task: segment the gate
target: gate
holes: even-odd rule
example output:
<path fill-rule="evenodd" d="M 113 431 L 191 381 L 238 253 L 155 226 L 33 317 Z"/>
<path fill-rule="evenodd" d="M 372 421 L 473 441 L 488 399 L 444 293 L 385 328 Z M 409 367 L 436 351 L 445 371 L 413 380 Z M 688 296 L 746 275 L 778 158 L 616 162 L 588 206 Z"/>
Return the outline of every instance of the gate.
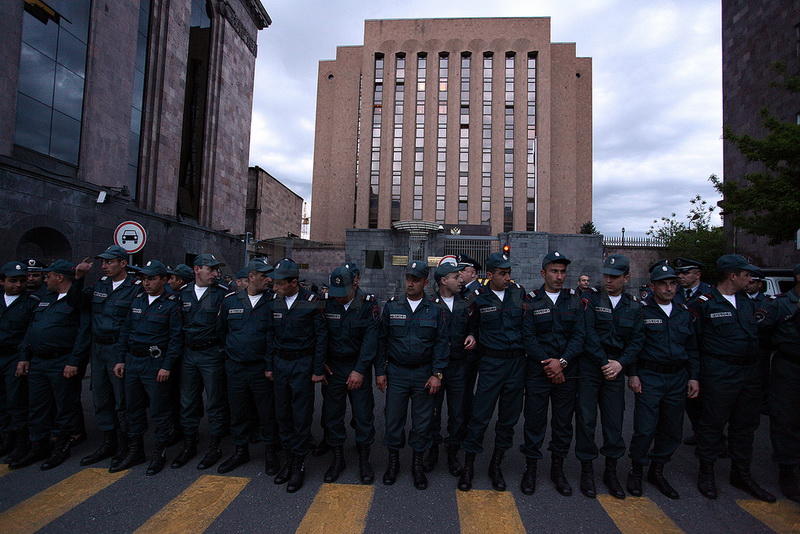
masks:
<path fill-rule="evenodd" d="M 500 240 L 495 236 L 467 236 L 452 235 L 445 236 L 444 245 L 444 255 L 457 255 L 464 254 L 469 256 L 481 264 L 481 269 L 479 273 L 479 277 L 485 277 L 485 272 L 486 260 L 490 254 L 500 250 Z"/>

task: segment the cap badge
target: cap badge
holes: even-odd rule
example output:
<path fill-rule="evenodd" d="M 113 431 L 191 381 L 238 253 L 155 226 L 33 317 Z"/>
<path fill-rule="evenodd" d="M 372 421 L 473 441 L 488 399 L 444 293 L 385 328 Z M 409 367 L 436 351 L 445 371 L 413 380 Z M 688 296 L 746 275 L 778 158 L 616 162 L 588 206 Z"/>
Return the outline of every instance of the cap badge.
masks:
<path fill-rule="evenodd" d="M 212 260 L 216 260 L 215 256 L 212 254 L 210 256 Z"/>
<path fill-rule="evenodd" d="M 148 261 L 146 265 L 147 266 L 151 266 L 151 263 L 153 262 L 149 261 Z"/>
<path fill-rule="evenodd" d="M 415 262 L 413 263 L 412 264 L 412 269 L 416 269 L 417 267 L 417 263 Z"/>
<path fill-rule="evenodd" d="M 503 256 L 502 254 L 502 259 L 506 261 L 508 260 L 508 257 L 504 254 Z"/>
<path fill-rule="evenodd" d="M 559 257 L 560 255 L 560 253 L 556 251 L 555 253 L 554 251 L 554 256 Z"/>
<path fill-rule="evenodd" d="M 18 263 L 16 266 L 15 264 L 15 269 L 17 270 L 21 270 L 21 267 Z"/>
<path fill-rule="evenodd" d="M 609 262 L 609 263 L 613 265 L 615 262 L 615 258 L 611 258 Z"/>
<path fill-rule="evenodd" d="M 27 261 L 28 265 L 29 266 L 35 266 L 36 261 L 34 259 L 30 259 Z"/>
<path fill-rule="evenodd" d="M 668 270 L 668 267 L 666 266 L 662 266 L 662 271 L 666 271 L 665 272 Z"/>
<path fill-rule="evenodd" d="M 338 286 L 342 285 L 342 278 L 337 276 L 334 280 L 334 284 L 335 284 Z"/>

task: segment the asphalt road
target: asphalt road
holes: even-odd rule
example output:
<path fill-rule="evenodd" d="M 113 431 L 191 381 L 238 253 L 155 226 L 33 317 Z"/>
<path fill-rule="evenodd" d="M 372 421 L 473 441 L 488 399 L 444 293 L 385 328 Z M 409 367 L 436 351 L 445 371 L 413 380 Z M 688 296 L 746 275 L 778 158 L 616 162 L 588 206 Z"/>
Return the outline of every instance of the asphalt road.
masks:
<path fill-rule="evenodd" d="M 549 457 L 540 464 L 537 491 L 533 496 L 523 496 L 518 487 L 525 460 L 516 450 L 510 451 L 503 468 L 510 491 L 493 492 L 486 473 L 490 450 L 476 461 L 475 490 L 466 494 L 456 491 L 456 480 L 447 473 L 443 455 L 426 491 L 414 490 L 410 475 L 410 449 L 401 452 L 402 470 L 396 485 L 388 487 L 379 482 L 386 462 L 386 451 L 378 442 L 372 451 L 377 481 L 372 487 L 358 484 L 356 451 L 350 434 L 346 452 L 348 468 L 336 485 L 321 483 L 329 458 L 308 458 L 306 484 L 297 494 L 289 494 L 263 473 L 262 445 L 251 445 L 251 462 L 226 475 L 219 476 L 214 469 L 202 472 L 194 468 L 199 458 L 180 470 L 166 469 L 156 477 L 144 477 L 145 464 L 113 477 L 103 469 L 80 468 L 78 459 L 96 448 L 100 437 L 95 430 L 88 441 L 74 448 L 70 459 L 56 469 L 43 472 L 36 465 L 12 473 L 0 465 L 0 529 L 1 533 L 30 532 L 138 532 L 216 532 L 228 534 L 242 532 L 323 532 L 327 533 L 380 532 L 469 532 L 613 532 L 634 533 L 652 532 L 723 533 L 800 532 L 800 506 L 783 499 L 772 505 L 761 504 L 727 483 L 728 462 L 719 462 L 717 471 L 720 499 L 711 502 L 700 495 L 695 486 L 697 464 L 691 447 L 682 446 L 666 471 L 682 498 L 670 501 L 645 482 L 645 498 L 617 500 L 606 495 L 600 479 L 601 461 L 596 461 L 598 499 L 585 498 L 578 490 L 579 462 L 570 456 L 565 469 L 575 494 L 570 497 L 559 496 L 548 479 Z M 774 494 L 779 495 L 776 466 L 771 462 L 767 418 L 763 417 L 757 436 L 753 476 Z M 383 429 L 383 395 L 376 390 L 376 421 L 379 440 Z M 630 437 L 632 420 L 632 393 L 628 392 L 626 438 Z M 313 434 L 320 438 L 318 394 Z M 84 389 L 84 407 L 91 408 L 87 380 Z M 622 482 L 629 463 L 621 461 L 620 476 Z M 169 449 L 169 461 L 179 453 L 179 445 Z M 521 441 L 522 419 L 514 439 Z M 233 450 L 229 440 L 225 441 L 226 455 Z M 94 429 L 92 415 L 87 413 L 89 429 Z M 201 456 L 208 437 L 201 437 Z"/>

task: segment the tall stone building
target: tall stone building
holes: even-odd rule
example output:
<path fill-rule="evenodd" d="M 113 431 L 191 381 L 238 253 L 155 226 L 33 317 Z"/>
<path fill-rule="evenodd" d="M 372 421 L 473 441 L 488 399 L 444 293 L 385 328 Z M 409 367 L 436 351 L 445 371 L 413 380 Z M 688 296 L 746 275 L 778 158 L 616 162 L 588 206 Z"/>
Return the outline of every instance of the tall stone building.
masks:
<path fill-rule="evenodd" d="M 428 221 L 476 234 L 495 234 L 505 231 L 577 232 L 581 224 L 592 219 L 592 59 L 576 57 L 575 43 L 551 43 L 550 18 L 492 18 L 474 19 L 366 20 L 363 46 L 338 46 L 335 60 L 319 63 L 316 129 L 313 176 L 311 237 L 315 240 L 341 242 L 347 228 L 387 229 L 399 221 Z"/>
<path fill-rule="evenodd" d="M 272 22 L 259 0 L 130 0 L 118 3 L 95 0 L 7 0 L 0 18 L 0 95 L 0 205 L 0 227 L 5 238 L 0 243 L 0 257 L 4 260 L 29 256 L 77 258 L 100 251 L 112 241 L 114 228 L 123 220 L 136 220 L 148 231 L 147 244 L 135 261 L 158 258 L 171 263 L 186 261 L 200 252 L 214 251 L 237 266 L 242 254 L 246 198 L 250 128 L 257 33 Z"/>
<path fill-rule="evenodd" d="M 249 168 L 248 177 L 246 229 L 255 241 L 279 237 L 283 238 L 288 237 L 299 238 L 301 233 L 303 201 L 301 197 L 262 168 L 255 166 Z"/>

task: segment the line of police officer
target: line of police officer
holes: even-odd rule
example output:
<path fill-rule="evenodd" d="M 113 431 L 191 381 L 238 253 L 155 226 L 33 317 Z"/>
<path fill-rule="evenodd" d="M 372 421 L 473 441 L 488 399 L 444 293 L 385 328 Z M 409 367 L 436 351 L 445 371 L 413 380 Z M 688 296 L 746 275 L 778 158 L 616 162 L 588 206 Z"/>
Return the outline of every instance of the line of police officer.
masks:
<path fill-rule="evenodd" d="M 797 417 L 800 370 L 800 265 L 795 270 L 797 287 L 775 299 L 752 299 L 744 291 L 757 269 L 738 255 L 725 255 L 717 261 L 718 283 L 695 292 L 677 290 L 682 277 L 666 260 L 651 267 L 652 291 L 641 302 L 624 292 L 631 275 L 628 257 L 613 254 L 603 261 L 604 290 L 580 295 L 564 287 L 569 259 L 556 250 L 546 255 L 541 264 L 542 287 L 529 293 L 512 281 L 509 257 L 497 252 L 487 258 L 487 283 L 464 289 L 464 270 L 480 268 L 469 258 L 441 264 L 434 273 L 435 291 L 427 296 L 428 264 L 413 260 L 405 269 L 405 295 L 388 300 L 381 311 L 374 297 L 359 289 L 359 269 L 350 263 L 331 272 L 329 293 L 322 298 L 299 285 L 299 265 L 287 258 L 272 266 L 260 260 L 251 261 L 238 276 L 239 291 L 230 291 L 216 283 L 221 263 L 209 253 L 171 271 L 154 259 L 129 276 L 125 250 L 114 246 L 98 255 L 104 276 L 88 289 L 83 284 L 92 263 L 58 260 L 45 269 L 47 292 L 24 290 L 29 267 L 13 261 L 3 266 L 5 300 L 0 305 L 1 408 L 2 451 L 13 469 L 43 460 L 42 470 L 62 464 L 80 436 L 80 376 L 90 358 L 92 366 L 92 397 L 103 442 L 80 463 L 87 466 L 111 457 L 111 472 L 145 463 L 143 440 L 148 414 L 155 429 L 155 448 L 146 472 L 153 476 L 165 467 L 167 447 L 183 438 L 183 448 L 170 466 L 180 468 L 197 454 L 198 426 L 206 405 L 211 441 L 198 469 L 208 469 L 222 458 L 221 440 L 232 431 L 235 450 L 217 469 L 224 474 L 249 461 L 249 443 L 265 442 L 265 471 L 292 493 L 302 487 L 311 438 L 315 383 L 322 383 L 324 443 L 333 451 L 324 481 L 336 481 L 344 469 L 345 411 L 350 401 L 362 483 L 371 483 L 375 477 L 369 458 L 375 434 L 372 380 L 386 395 L 384 443 L 390 454 L 382 482 L 393 485 L 399 474 L 409 403 L 411 408 L 412 479 L 417 489 L 427 488 L 427 476 L 438 462 L 442 407 L 447 399 L 447 464 L 461 491 L 471 490 L 476 455 L 482 452 L 484 436 L 496 408 L 497 420 L 489 476 L 495 490 L 507 489 L 501 466 L 523 412 L 525 471 L 519 484 L 524 494 L 533 494 L 550 409 L 550 478 L 561 495 L 573 493 L 563 469 L 575 429 L 575 453 L 581 464 L 580 491 L 589 498 L 597 496 L 592 462 L 601 453 L 605 458 L 603 481 L 610 494 L 621 499 L 627 495 L 617 476 L 617 463 L 626 450 L 622 432 L 625 384 L 636 394 L 627 493 L 641 496 L 644 467 L 649 464 L 647 480 L 670 499 L 679 495 L 664 476 L 664 467 L 680 444 L 686 399 L 703 398 L 695 425 L 699 462 L 698 488 L 707 498 L 717 498 L 714 462 L 725 455 L 725 430 L 731 463 L 730 483 L 767 503 L 776 500 L 750 476 L 754 433 L 759 423 L 763 385 L 763 355 L 774 347 L 770 380 L 771 436 L 783 494 L 799 500 L 800 428 Z M 680 273 L 699 268 L 699 263 L 683 259 L 676 263 Z M 595 443 L 598 410 L 602 425 L 602 447 Z"/>

